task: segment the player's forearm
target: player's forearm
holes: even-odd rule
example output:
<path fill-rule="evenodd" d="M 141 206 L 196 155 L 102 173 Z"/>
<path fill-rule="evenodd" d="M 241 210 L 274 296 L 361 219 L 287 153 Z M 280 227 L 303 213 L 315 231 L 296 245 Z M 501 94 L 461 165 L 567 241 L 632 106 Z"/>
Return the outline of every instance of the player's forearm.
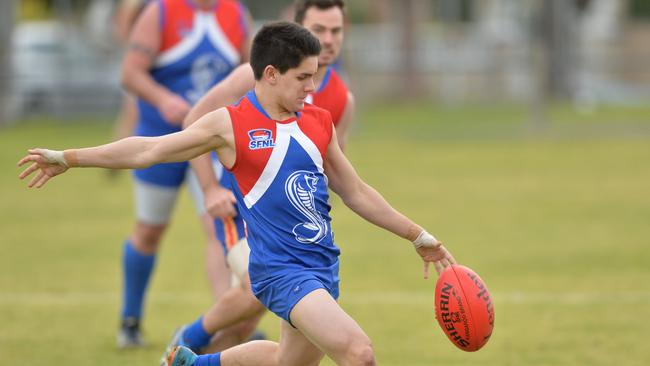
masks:
<path fill-rule="evenodd" d="M 132 169 L 145 167 L 155 163 L 154 155 L 150 153 L 155 145 L 155 138 L 147 137 L 129 137 L 111 143 L 99 146 L 87 148 L 64 150 L 64 156 L 67 164 L 72 167 L 95 167 L 117 169 Z"/>
<path fill-rule="evenodd" d="M 357 214 L 368 221 L 397 235 L 410 241 L 414 241 L 422 231 L 424 229 L 396 210 L 373 188 L 363 182 L 359 182 L 359 185 L 355 191 L 355 193 L 343 198 L 345 204 Z"/>
<path fill-rule="evenodd" d="M 204 192 L 208 190 L 219 186 L 219 182 L 217 181 L 212 163 L 212 159 L 210 153 L 206 153 L 195 158 L 190 161 L 193 170 L 201 187 Z"/>

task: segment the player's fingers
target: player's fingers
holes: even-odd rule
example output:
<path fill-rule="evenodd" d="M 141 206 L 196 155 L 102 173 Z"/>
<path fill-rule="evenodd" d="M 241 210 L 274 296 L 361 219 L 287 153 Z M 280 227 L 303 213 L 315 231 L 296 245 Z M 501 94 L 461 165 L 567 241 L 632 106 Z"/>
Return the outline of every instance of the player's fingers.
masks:
<path fill-rule="evenodd" d="M 220 208 L 220 216 L 223 218 L 231 217 L 234 216 L 234 207 L 231 202 L 230 202 L 225 201 L 221 203 Z"/>
<path fill-rule="evenodd" d="M 40 188 L 52 177 L 44 173 L 44 175 L 43 176 L 36 185 L 36 188 Z"/>
<path fill-rule="evenodd" d="M 231 203 L 236 203 L 236 198 L 233 192 L 232 191 L 228 191 L 228 197 Z"/>
<path fill-rule="evenodd" d="M 30 154 L 24 157 L 18 162 L 17 166 L 21 166 L 29 162 L 36 161 L 36 156 Z"/>
<path fill-rule="evenodd" d="M 455 259 L 451 253 L 447 253 L 447 259 L 450 263 L 451 264 L 455 264 L 457 263 Z"/>
<path fill-rule="evenodd" d="M 434 263 L 433 261 L 436 271 L 438 274 L 439 276 L 442 273 L 443 269 L 443 267 L 440 261 L 435 261 Z"/>
<path fill-rule="evenodd" d="M 30 188 L 34 186 L 45 174 L 43 171 L 41 171 L 33 178 L 32 178 L 28 185 Z"/>
<path fill-rule="evenodd" d="M 38 164 L 34 163 L 33 164 L 24 170 L 19 176 L 20 179 L 23 179 L 35 171 L 38 170 Z"/>
<path fill-rule="evenodd" d="M 231 204 L 230 203 L 228 210 L 228 216 L 230 217 L 234 217 L 236 215 L 236 211 L 234 206 Z"/>
<path fill-rule="evenodd" d="M 423 264 L 424 264 L 423 271 L 424 279 L 428 279 L 429 277 L 429 266 L 430 262 L 426 261 L 424 261 Z"/>

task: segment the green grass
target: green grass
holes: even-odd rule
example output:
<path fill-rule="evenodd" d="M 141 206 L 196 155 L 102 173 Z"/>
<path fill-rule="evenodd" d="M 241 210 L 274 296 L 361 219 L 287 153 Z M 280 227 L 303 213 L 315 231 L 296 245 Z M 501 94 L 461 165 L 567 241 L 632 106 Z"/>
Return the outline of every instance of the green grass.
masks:
<path fill-rule="evenodd" d="M 433 281 L 421 280 L 421 264 L 409 244 L 359 219 L 334 198 L 334 227 L 341 250 L 341 305 L 361 324 L 373 341 L 381 365 L 649 365 L 650 349 L 646 346 L 650 323 L 646 318 L 650 309 L 650 168 L 650 108 L 610 107 L 589 115 L 576 114 L 568 107 L 555 107 L 549 112 L 550 122 L 541 128 L 529 128 L 527 110 L 517 107 L 440 108 L 423 105 L 368 107 L 361 115 L 347 153 L 361 175 L 397 207 L 446 242 L 458 260 L 476 270 L 486 281 L 495 299 L 496 325 L 493 337 L 483 350 L 469 355 L 454 348 L 438 327 L 433 316 Z M 101 169 L 80 169 L 53 180 L 42 190 L 29 190 L 16 177 L 20 170 L 14 164 L 29 146 L 60 148 L 101 144 L 110 134 L 110 126 L 104 123 L 29 122 L 0 131 L 0 162 L 4 168 L 0 180 L 0 352 L 3 365 L 154 365 L 175 326 L 192 320 L 212 302 L 204 274 L 202 234 L 190 200 L 184 195 L 162 248 L 147 305 L 145 328 L 149 349 L 118 353 L 114 345 L 120 294 L 120 243 L 131 228 L 133 216 L 128 173 L 111 181 Z M 278 320 L 267 314 L 261 327 L 277 338 Z"/>

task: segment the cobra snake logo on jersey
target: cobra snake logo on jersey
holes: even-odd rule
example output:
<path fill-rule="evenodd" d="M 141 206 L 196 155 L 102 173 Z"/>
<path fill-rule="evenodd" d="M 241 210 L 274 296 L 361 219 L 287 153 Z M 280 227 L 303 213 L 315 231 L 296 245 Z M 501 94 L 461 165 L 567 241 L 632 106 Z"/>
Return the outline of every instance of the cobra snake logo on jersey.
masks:
<path fill-rule="evenodd" d="M 285 184 L 285 192 L 291 203 L 308 221 L 300 223 L 294 226 L 293 230 L 296 240 L 302 243 L 316 243 L 323 239 L 329 231 L 329 227 L 327 222 L 318 212 L 315 207 L 314 197 L 313 192 L 317 191 L 316 185 L 319 179 L 313 172 L 301 170 L 295 172 L 288 177 Z"/>

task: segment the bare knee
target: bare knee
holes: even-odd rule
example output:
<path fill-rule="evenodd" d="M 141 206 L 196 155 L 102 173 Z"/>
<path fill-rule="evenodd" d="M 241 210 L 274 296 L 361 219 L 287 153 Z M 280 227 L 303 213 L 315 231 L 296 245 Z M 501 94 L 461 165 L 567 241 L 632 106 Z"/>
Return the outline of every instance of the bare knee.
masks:
<path fill-rule="evenodd" d="M 347 349 L 345 356 L 345 365 L 364 366 L 373 366 L 376 364 L 375 361 L 374 350 L 370 341 L 368 338 L 362 338 L 351 343 Z"/>
<path fill-rule="evenodd" d="M 157 252 L 162 236 L 166 227 L 166 224 L 158 225 L 154 225 L 138 222 L 133 234 L 132 241 L 135 248 L 142 254 L 153 254 Z"/>

